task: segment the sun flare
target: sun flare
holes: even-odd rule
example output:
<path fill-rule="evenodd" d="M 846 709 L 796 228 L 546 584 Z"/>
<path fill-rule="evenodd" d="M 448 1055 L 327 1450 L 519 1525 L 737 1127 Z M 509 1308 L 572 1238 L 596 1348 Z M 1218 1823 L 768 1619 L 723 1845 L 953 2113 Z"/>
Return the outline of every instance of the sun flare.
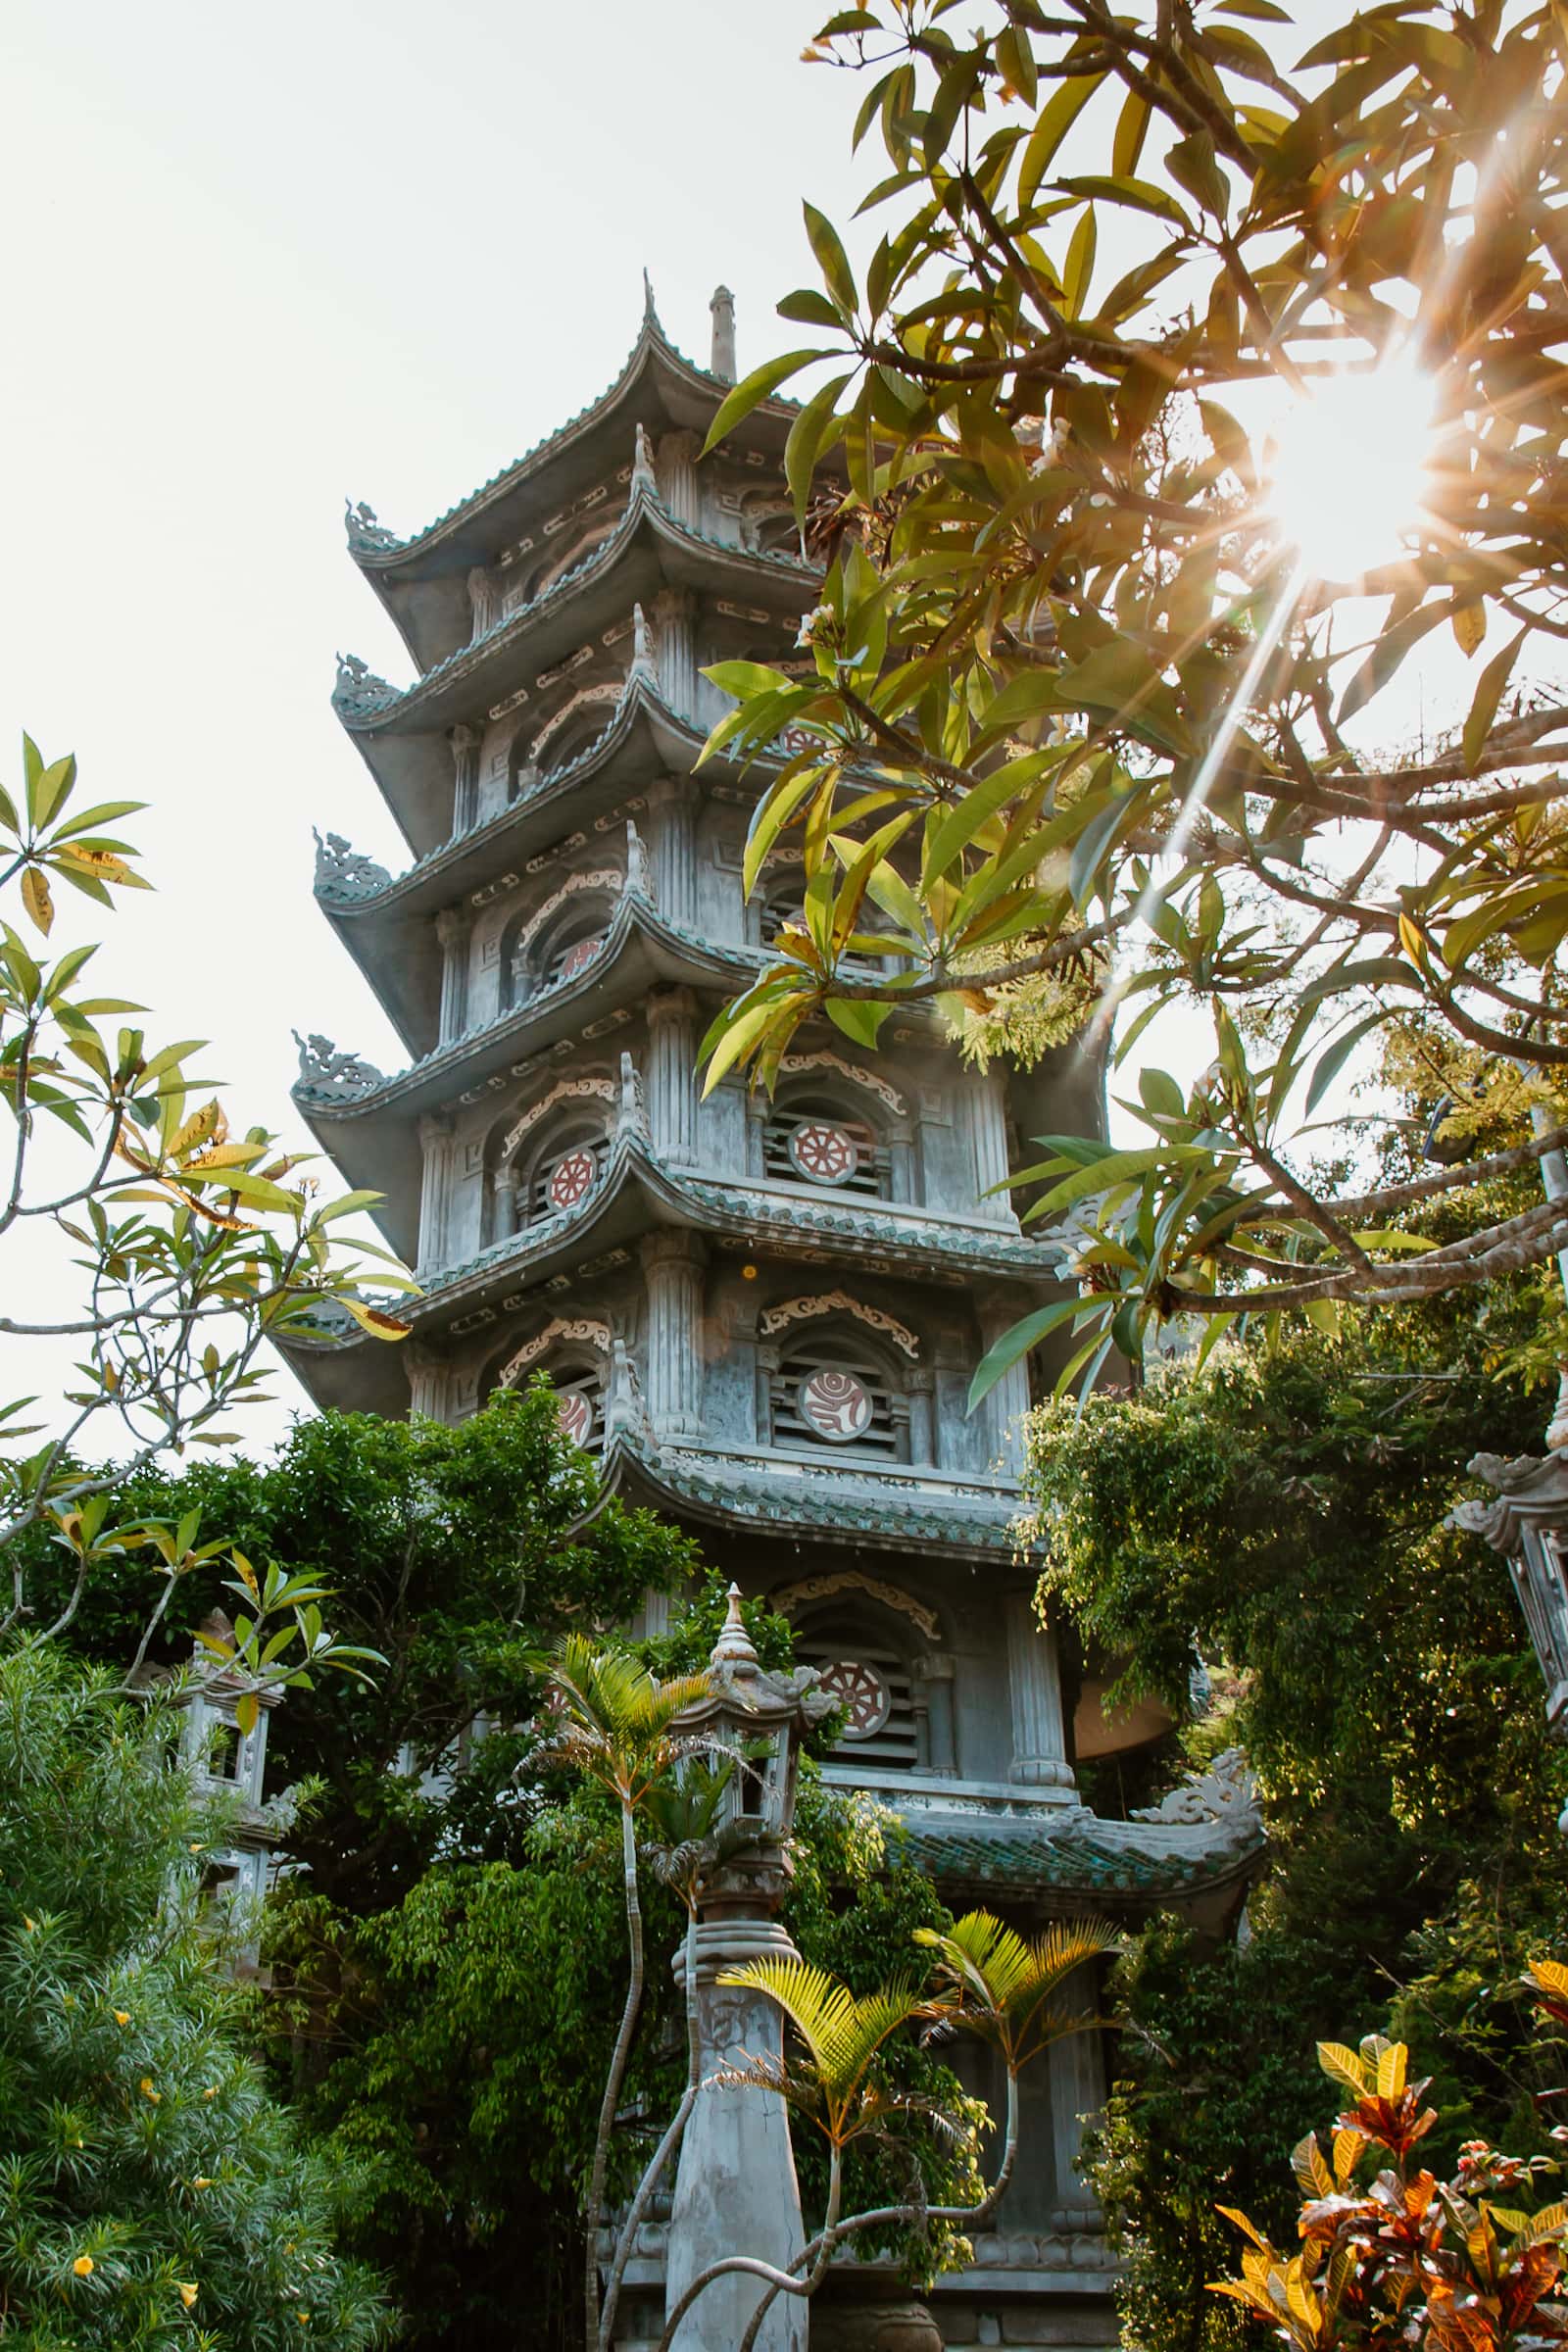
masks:
<path fill-rule="evenodd" d="M 1396 357 L 1365 373 L 1330 376 L 1295 405 L 1273 434 L 1266 482 L 1266 503 L 1308 572 L 1319 579 L 1349 582 L 1394 558 L 1420 518 L 1429 491 L 1434 385 L 1412 362 Z"/>

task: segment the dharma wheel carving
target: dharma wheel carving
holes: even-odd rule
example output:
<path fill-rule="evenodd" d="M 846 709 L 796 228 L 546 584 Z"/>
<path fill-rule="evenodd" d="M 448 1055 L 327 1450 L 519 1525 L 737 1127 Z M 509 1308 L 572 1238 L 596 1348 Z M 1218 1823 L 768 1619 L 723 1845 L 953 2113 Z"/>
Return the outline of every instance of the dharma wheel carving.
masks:
<path fill-rule="evenodd" d="M 886 1726 L 891 1710 L 892 1693 L 888 1683 L 876 1668 L 861 1660 L 846 1660 L 828 1665 L 820 1671 L 820 1689 L 847 1711 L 847 1720 L 840 1736 L 845 1740 L 862 1740 L 872 1738 Z"/>
<path fill-rule="evenodd" d="M 800 1174 L 816 1183 L 828 1185 L 841 1184 L 855 1174 L 859 1162 L 859 1144 L 852 1129 L 839 1123 L 823 1120 L 803 1121 L 791 1134 L 788 1146 L 789 1160 Z"/>
<path fill-rule="evenodd" d="M 553 1210 L 564 1210 L 577 1205 L 592 1188 L 597 1176 L 597 1161 L 592 1152 L 584 1148 L 578 1148 L 564 1155 L 551 1171 L 546 1188 L 549 1204 Z"/>

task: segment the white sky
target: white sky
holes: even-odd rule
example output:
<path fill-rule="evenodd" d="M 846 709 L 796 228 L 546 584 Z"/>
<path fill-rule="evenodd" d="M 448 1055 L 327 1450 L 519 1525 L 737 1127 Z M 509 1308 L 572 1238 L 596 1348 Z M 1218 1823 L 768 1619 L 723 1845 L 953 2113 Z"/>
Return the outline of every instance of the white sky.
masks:
<path fill-rule="evenodd" d="M 796 62 L 819 16 L 808 0 L 600 0 L 571 10 L 514 0 L 217 8 L 184 0 L 6 0 L 0 23 L 8 124 L 0 148 L 0 307 L 10 343 L 1 384 L 0 781 L 17 785 L 24 726 L 49 757 L 77 752 L 85 797 L 152 802 L 126 828 L 161 888 L 110 924 L 99 981 L 153 1006 L 149 1036 L 205 1035 L 233 1117 L 303 1137 L 287 1094 L 298 1065 L 290 1028 L 320 1030 L 392 1069 L 405 1054 L 311 899 L 313 821 L 401 869 L 408 856 L 329 705 L 336 648 L 405 680 L 408 658 L 344 551 L 342 501 L 364 498 L 400 533 L 421 526 L 598 394 L 616 373 L 638 330 L 646 264 L 667 332 L 706 365 L 713 285 L 735 290 L 742 370 L 780 345 L 775 300 L 812 273 L 799 216 L 803 194 L 842 220 L 861 185 L 846 136 L 859 93 L 849 77 Z M 0 1342 L 0 1397 L 42 1385 L 37 1344 Z M 281 1426 L 280 1410 L 244 1417 L 250 1445 Z M 63 906 L 55 939 L 98 910 Z"/>

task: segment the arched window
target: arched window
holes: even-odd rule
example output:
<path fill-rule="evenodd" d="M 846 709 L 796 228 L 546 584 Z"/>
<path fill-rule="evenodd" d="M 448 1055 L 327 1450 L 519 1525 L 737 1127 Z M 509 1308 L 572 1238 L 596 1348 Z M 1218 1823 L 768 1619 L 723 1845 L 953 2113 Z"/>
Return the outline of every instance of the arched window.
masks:
<path fill-rule="evenodd" d="M 585 970 L 601 953 L 613 911 L 612 902 L 604 892 L 596 890 L 570 896 L 548 922 L 533 931 L 524 923 L 514 935 L 510 956 L 511 1004 L 516 1007 L 535 996 L 567 984 Z"/>
<path fill-rule="evenodd" d="M 890 1463 L 908 1461 L 908 1403 L 900 1372 L 856 1323 L 832 1321 L 796 1334 L 782 1342 L 776 1367 L 767 1376 L 771 1445 L 793 1450 L 830 1450 L 850 1458 Z"/>
<path fill-rule="evenodd" d="M 609 1137 L 603 1115 L 573 1118 L 546 1129 L 530 1152 L 518 1161 L 516 1191 L 518 1225 L 529 1225 L 580 1206 L 600 1182 L 609 1151 Z"/>
<path fill-rule="evenodd" d="M 796 1663 L 817 1668 L 825 1690 L 845 1709 L 845 1721 L 830 1755 L 835 1762 L 864 1770 L 911 1772 L 923 1764 L 910 1663 L 888 1630 L 871 1620 L 884 1614 L 831 1602 L 803 1616 L 795 1631 Z"/>
<path fill-rule="evenodd" d="M 542 1373 L 556 1392 L 562 1433 L 590 1454 L 603 1451 L 610 1337 L 608 1328 L 591 1318 L 574 1323 L 564 1319 L 553 1322 L 510 1354 L 496 1358 L 480 1388 L 482 1398 L 503 1388 L 523 1388 Z"/>
<path fill-rule="evenodd" d="M 807 1183 L 822 1189 L 883 1199 L 893 1197 L 891 1158 L 886 1142 L 858 1110 L 833 1094 L 796 1089 L 777 1098 L 763 1127 L 763 1171 L 766 1178 L 785 1183 Z"/>
<path fill-rule="evenodd" d="M 568 1356 L 548 1360 L 544 1368 L 557 1393 L 559 1418 L 564 1436 L 589 1454 L 597 1455 L 603 1451 L 605 1429 L 606 1368 L 602 1357 L 588 1356 L 573 1360 Z"/>

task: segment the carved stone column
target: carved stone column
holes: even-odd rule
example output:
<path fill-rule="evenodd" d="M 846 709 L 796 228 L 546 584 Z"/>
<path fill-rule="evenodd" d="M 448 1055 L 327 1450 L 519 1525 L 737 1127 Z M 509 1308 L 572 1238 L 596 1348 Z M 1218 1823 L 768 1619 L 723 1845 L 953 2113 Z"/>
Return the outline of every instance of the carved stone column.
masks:
<path fill-rule="evenodd" d="M 1015 1226 L 1016 1216 L 1007 1194 L 993 1194 L 992 1187 L 1004 1183 L 1009 1173 L 1004 1098 L 1002 1083 L 995 1073 L 971 1077 L 961 1092 L 967 1109 L 975 1168 L 976 1213 L 985 1220 Z"/>
<path fill-rule="evenodd" d="M 714 2082 L 719 2070 L 747 2068 L 759 2058 L 777 2060 L 781 2047 L 781 2012 L 764 1994 L 717 1984 L 717 1976 L 759 1958 L 790 1961 L 798 1957 L 786 1932 L 772 1919 L 703 1920 L 696 1931 L 696 1999 L 703 2082 L 683 2137 L 668 2237 L 666 2311 L 708 2264 L 739 2250 L 787 2271 L 802 2247 L 800 2199 L 785 2103 L 770 2090 Z M 738 2344 L 759 2302 L 759 2282 L 743 2274 L 732 2274 L 708 2288 L 675 2333 L 672 2352 L 703 2352 Z M 758 2352 L 807 2352 L 807 2306 L 801 2297 L 777 2296 L 758 2336 Z"/>
<path fill-rule="evenodd" d="M 956 1734 L 954 1700 L 955 1660 L 937 1651 L 914 1658 L 912 1669 L 915 1687 L 923 1702 L 927 1725 L 927 1747 L 925 1769 L 935 1777 L 956 1777 Z"/>
<path fill-rule="evenodd" d="M 440 1264 L 444 1250 L 446 1214 L 450 1177 L 452 1122 L 447 1116 L 437 1113 L 421 1114 L 417 1129 L 421 1152 L 421 1185 L 419 1222 L 416 1264 L 419 1271 Z"/>
<path fill-rule="evenodd" d="M 467 908 L 460 905 L 441 908 L 435 916 L 435 928 L 442 955 L 442 977 L 439 1021 L 440 1043 L 447 1044 L 463 1034 L 466 1018 L 470 920 Z"/>
<path fill-rule="evenodd" d="M 737 366 L 734 296 L 722 283 L 715 290 L 710 300 L 711 331 L 711 372 L 722 380 L 735 382 L 737 374 Z"/>
<path fill-rule="evenodd" d="M 936 1460 L 934 1434 L 933 1398 L 934 1376 L 928 1367 L 913 1367 L 907 1376 L 909 1459 L 912 1466 L 931 1466 Z"/>
<path fill-rule="evenodd" d="M 658 453 L 658 473 L 664 505 L 675 519 L 690 529 L 700 529 L 700 497 L 696 467 L 697 437 L 689 432 L 667 434 L 660 443 Z"/>
<path fill-rule="evenodd" d="M 995 1385 L 988 1400 L 997 1451 L 1001 1451 L 1031 1404 L 1027 1359 L 1022 1359 L 1009 1368 Z M 984 1351 L 988 1351 L 1027 1309 L 1015 1294 L 1001 1292 L 983 1293 L 975 1299 Z"/>
<path fill-rule="evenodd" d="M 697 1004 L 692 992 L 684 988 L 661 988 L 653 993 L 648 1004 L 649 1056 L 647 1079 L 650 1123 L 654 1148 L 662 1158 L 677 1167 L 695 1164 Z"/>
<path fill-rule="evenodd" d="M 448 1420 L 448 1368 L 444 1360 L 432 1349 L 411 1339 L 402 1343 L 399 1351 L 410 1385 L 412 1413 L 440 1421 Z"/>
<path fill-rule="evenodd" d="M 494 1209 L 491 1239 L 496 1242 L 513 1238 L 518 1230 L 518 1210 L 515 1170 L 509 1165 L 497 1170 L 493 1177 Z"/>
<path fill-rule="evenodd" d="M 1103 2050 L 1100 2030 L 1092 2028 L 1053 2044 L 1047 2055 L 1055 2193 L 1051 2219 L 1054 2229 L 1070 2231 L 1096 2230 L 1102 2227 L 1102 2212 L 1093 2189 L 1076 2168 L 1087 2125 L 1097 2118 L 1105 2100 Z M 1097 2008 L 1093 1966 L 1078 1969 L 1057 1994 L 1059 2007 L 1078 2016 L 1091 2017 Z"/>
<path fill-rule="evenodd" d="M 688 590 L 663 589 L 655 602 L 654 611 L 659 630 L 659 662 L 661 690 L 664 700 L 677 714 L 694 720 L 697 712 L 697 678 L 695 629 L 696 600 Z"/>
<path fill-rule="evenodd" d="M 1037 1788 L 1060 1790 L 1066 1800 L 1075 1792 L 1074 1777 L 1067 1759 L 1056 1647 L 1054 1635 L 1040 1625 L 1030 1594 L 1014 1593 L 1004 1599 L 1011 1710 L 1013 1757 L 1009 1777 L 1015 1783 Z"/>
<path fill-rule="evenodd" d="M 702 1432 L 702 1360 L 700 1345 L 705 1249 L 699 1237 L 683 1229 L 665 1228 L 649 1235 L 640 1246 L 648 1292 L 647 1351 L 647 1405 L 656 1438 L 699 1436 Z"/>
<path fill-rule="evenodd" d="M 452 832 L 455 838 L 473 826 L 478 814 L 478 798 L 480 738 L 478 730 L 461 721 L 449 731 L 455 767 Z"/>
<path fill-rule="evenodd" d="M 655 899 L 660 912 L 677 927 L 692 928 L 696 920 L 695 786 L 685 777 L 662 777 L 648 790 L 648 827 Z"/>

